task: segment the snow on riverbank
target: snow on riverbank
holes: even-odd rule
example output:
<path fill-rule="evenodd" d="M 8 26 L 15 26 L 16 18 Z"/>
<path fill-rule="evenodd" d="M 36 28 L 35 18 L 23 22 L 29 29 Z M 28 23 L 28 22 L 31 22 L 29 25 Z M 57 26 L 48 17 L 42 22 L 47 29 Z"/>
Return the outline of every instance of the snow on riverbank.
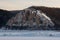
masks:
<path fill-rule="evenodd" d="M 20 37 L 60 37 L 60 32 L 54 31 L 41 31 L 37 30 L 33 31 L 21 30 L 12 30 L 14 31 L 10 30 L 0 30 L 0 37 L 3 36 L 7 37 L 5 36 L 11 37 L 15 37 L 13 36 Z"/>
<path fill-rule="evenodd" d="M 0 40 L 60 40 L 60 32 L 54 31 L 44 31 L 40 30 L 42 31 L 38 30 L 33 31 L 23 30 L 0 30 Z"/>
<path fill-rule="evenodd" d="M 60 40 L 60 37 L 0 37 L 0 40 Z"/>

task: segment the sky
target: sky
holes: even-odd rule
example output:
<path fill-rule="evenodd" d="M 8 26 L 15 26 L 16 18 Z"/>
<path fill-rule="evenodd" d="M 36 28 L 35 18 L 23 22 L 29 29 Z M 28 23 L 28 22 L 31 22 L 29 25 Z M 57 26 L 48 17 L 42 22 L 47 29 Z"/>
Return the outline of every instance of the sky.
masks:
<path fill-rule="evenodd" d="M 0 9 L 13 10 L 17 10 L 18 8 L 18 10 L 26 8 L 30 6 L 41 6 L 54 7 L 60 7 L 60 0 L 0 0 Z"/>

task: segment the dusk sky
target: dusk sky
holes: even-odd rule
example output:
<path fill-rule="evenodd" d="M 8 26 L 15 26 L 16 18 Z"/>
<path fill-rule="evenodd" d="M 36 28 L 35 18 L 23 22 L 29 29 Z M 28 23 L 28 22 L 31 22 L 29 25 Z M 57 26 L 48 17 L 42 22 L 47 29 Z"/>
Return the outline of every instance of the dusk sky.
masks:
<path fill-rule="evenodd" d="M 41 6 L 54 7 L 60 7 L 60 0 L 0 0 L 0 9 L 4 9 L 11 10 L 22 9 L 26 8 L 30 6 Z"/>

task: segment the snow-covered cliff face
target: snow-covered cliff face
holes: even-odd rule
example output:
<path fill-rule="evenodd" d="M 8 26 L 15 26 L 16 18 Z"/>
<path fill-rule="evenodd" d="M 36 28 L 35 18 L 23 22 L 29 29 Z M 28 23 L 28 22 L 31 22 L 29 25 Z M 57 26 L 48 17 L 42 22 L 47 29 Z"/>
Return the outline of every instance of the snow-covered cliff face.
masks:
<path fill-rule="evenodd" d="M 36 29 L 51 29 L 53 25 L 54 26 L 53 28 L 56 30 L 60 30 L 60 8 L 50 8 L 50 7 L 43 7 L 43 6 L 32 6 L 27 8 L 27 9 L 24 9 L 24 10 L 12 10 L 13 11 L 3 10 L 3 9 L 0 9 L 0 28 L 3 28 L 3 29 L 6 28 L 7 25 L 7 28 L 12 28 L 13 27 L 13 28 L 17 28 L 17 29 L 24 29 L 25 28 L 25 29 L 29 27 L 31 28 L 32 27 L 32 28 L 36 28 Z M 36 25 L 33 27 L 33 24 Z M 36 20 L 38 20 L 37 22 Z M 27 26 L 25 26 L 26 24 Z M 48 27 L 46 27 L 47 25 Z M 40 25 L 38 26 L 38 25 Z M 29 26 L 27 27 L 27 26 Z M 51 20 L 52 20 L 52 21 Z M 35 21 L 35 22 L 34 22 Z M 27 25 L 28 24 L 28 25 Z M 24 26 L 25 26 L 25 27 Z M 38 28 L 37 28 L 38 27 Z M 45 27 L 45 28 L 44 28 Z"/>
<path fill-rule="evenodd" d="M 20 27 L 21 30 L 21 27 L 24 27 L 28 29 L 51 29 L 48 27 L 53 27 L 54 25 L 54 24 L 49 17 L 44 14 L 44 13 L 39 10 L 31 9 L 25 9 L 25 10 L 20 12 L 16 14 L 17 15 L 8 20 L 7 24 L 6 25 L 10 26 L 12 29 L 13 26 Z"/>
<path fill-rule="evenodd" d="M 54 24 L 51 20 L 46 14 L 42 13 L 38 10 L 37 11 L 37 15 L 39 15 L 41 20 L 42 21 L 44 25 L 49 26 L 54 26 Z"/>

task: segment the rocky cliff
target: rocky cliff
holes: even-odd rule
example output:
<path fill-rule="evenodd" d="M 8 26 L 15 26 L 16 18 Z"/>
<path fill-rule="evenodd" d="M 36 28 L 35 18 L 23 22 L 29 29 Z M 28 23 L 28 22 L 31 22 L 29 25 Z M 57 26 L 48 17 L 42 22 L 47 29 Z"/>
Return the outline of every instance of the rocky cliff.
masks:
<path fill-rule="evenodd" d="M 23 10 L 18 10 L 12 11 L 2 10 L 1 8 L 0 12 L 1 16 L 0 17 L 0 24 L 2 29 L 4 27 L 6 29 L 21 29 L 19 30 L 23 29 L 34 30 L 58 30 L 56 29 L 60 30 L 60 17 L 59 19 L 60 11 L 59 13 L 60 9 L 60 8 L 56 8 L 42 7 L 36 6 L 32 6 Z"/>
<path fill-rule="evenodd" d="M 56 30 L 60 30 L 60 8 L 49 7 L 39 6 L 32 6 L 28 8 L 33 8 L 37 10 L 40 10 L 44 13 L 51 18 L 51 19 L 55 24 L 55 26 L 54 26 Z"/>

